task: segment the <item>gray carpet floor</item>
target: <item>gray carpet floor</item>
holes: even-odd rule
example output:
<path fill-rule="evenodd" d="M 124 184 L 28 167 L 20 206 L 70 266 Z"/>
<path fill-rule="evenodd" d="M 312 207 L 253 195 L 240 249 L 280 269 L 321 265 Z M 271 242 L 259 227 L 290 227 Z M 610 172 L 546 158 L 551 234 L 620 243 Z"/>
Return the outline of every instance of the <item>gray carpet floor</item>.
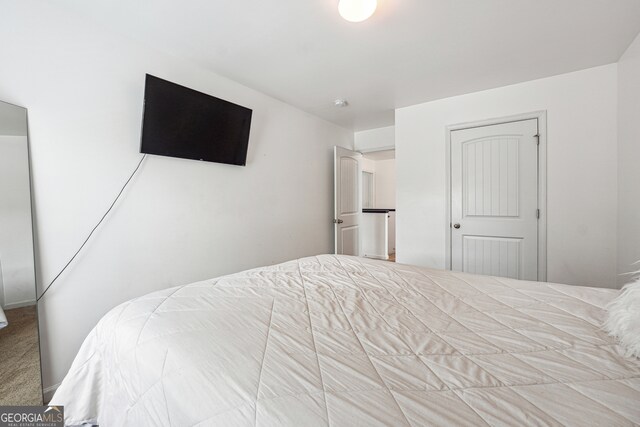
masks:
<path fill-rule="evenodd" d="M 31 306 L 4 311 L 9 323 L 7 327 L 0 329 L 0 405 L 42 405 L 42 394 L 40 370 L 40 356 L 39 352 L 36 307 Z"/>

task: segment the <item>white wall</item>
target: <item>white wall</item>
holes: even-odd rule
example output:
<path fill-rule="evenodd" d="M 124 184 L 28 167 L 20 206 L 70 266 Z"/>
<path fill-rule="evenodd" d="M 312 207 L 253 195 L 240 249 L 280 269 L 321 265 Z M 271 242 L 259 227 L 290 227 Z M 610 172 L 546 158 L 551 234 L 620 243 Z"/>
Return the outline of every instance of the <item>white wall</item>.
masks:
<path fill-rule="evenodd" d="M 374 183 L 375 188 L 374 195 L 374 208 L 395 209 L 396 205 L 396 174 L 395 159 L 381 160 L 374 160 L 363 156 L 362 161 L 362 171 L 369 172 L 374 174 Z"/>
<path fill-rule="evenodd" d="M 85 336 L 104 313 L 121 302 L 155 290 L 308 255 L 331 252 L 333 245 L 332 207 L 333 203 L 332 145 L 354 148 L 352 133 L 175 57 L 168 56 L 102 30 L 99 26 L 43 2 L 28 0 L 17 2 L 3 1 L 0 19 L 0 99 L 28 108 L 34 185 L 40 283 L 48 283 L 72 255 L 111 202 L 138 161 L 144 76 L 147 72 L 254 109 L 247 168 L 159 157 L 148 158 L 122 199 L 77 260 L 44 298 L 40 312 L 45 388 L 61 381 Z"/>
<path fill-rule="evenodd" d="M 362 160 L 362 170 L 366 172 L 375 173 L 376 167 L 376 163 L 374 160 L 363 157 Z"/>
<path fill-rule="evenodd" d="M 395 209 L 396 205 L 396 163 L 395 159 L 390 159 L 386 160 L 379 160 L 375 162 L 375 202 L 376 208 L 389 209 Z"/>
<path fill-rule="evenodd" d="M 640 259 L 640 36 L 638 36 L 623 56 L 618 65 L 618 130 L 619 134 L 618 157 L 619 164 L 618 177 L 618 269 L 619 276 L 618 281 L 621 285 L 630 279 L 630 275 L 623 274 L 632 271 L 640 270 L 640 265 L 631 266 Z"/>
<path fill-rule="evenodd" d="M 362 152 L 386 150 L 395 148 L 395 126 L 390 126 L 388 127 L 379 128 L 357 132 L 354 133 L 354 143 L 355 149 Z"/>
<path fill-rule="evenodd" d="M 449 125 L 542 110 L 548 111 L 548 281 L 608 287 L 616 287 L 617 212 L 617 65 L 613 64 L 582 71 L 417 105 L 396 110 L 396 153 L 398 186 L 397 203 L 397 234 L 398 261 L 440 268 L 445 267 L 445 234 L 448 222 L 445 213 L 445 127 Z"/>
<path fill-rule="evenodd" d="M 0 281 L 0 290 L 3 294 L 0 300 L 3 308 L 8 309 L 35 303 L 35 280 L 31 212 L 31 200 L 29 180 L 28 148 L 26 136 L 8 136 L 0 135 L 0 273 L 3 277 Z M 27 122 L 24 114 L 21 119 L 23 126 Z"/>

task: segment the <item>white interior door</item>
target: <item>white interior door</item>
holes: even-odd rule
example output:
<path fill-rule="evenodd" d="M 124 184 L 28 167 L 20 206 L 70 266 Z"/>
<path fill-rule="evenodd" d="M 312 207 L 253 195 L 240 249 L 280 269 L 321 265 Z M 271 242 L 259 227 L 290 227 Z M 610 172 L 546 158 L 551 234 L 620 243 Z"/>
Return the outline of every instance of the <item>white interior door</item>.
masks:
<path fill-rule="evenodd" d="M 538 119 L 531 119 L 522 121 L 451 131 L 451 270 L 529 280 L 538 280 L 538 142 Z"/>
<path fill-rule="evenodd" d="M 361 186 L 362 168 L 361 164 L 362 154 L 339 147 L 334 147 L 334 194 L 335 200 L 334 205 L 335 253 L 360 256 L 360 226 L 362 215 L 362 207 Z"/>

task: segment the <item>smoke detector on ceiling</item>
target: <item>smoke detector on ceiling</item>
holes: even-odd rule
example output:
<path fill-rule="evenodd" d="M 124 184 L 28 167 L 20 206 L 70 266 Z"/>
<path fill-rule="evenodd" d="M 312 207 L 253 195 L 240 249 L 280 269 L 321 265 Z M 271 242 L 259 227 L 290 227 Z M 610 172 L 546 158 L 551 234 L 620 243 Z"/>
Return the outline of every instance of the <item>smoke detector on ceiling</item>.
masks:
<path fill-rule="evenodd" d="M 336 99 L 334 102 L 334 106 L 339 108 L 343 108 L 348 106 L 349 104 L 347 100 L 343 99 Z"/>

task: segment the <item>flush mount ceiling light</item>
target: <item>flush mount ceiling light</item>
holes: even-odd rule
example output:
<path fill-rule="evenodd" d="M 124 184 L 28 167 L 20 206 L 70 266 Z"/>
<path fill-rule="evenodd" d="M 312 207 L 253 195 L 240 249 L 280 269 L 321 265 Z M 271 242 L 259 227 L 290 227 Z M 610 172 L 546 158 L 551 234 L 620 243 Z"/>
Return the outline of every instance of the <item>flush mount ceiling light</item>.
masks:
<path fill-rule="evenodd" d="M 339 108 L 343 108 L 348 106 L 349 104 L 347 100 L 343 99 L 336 99 L 334 102 L 334 106 Z"/>
<path fill-rule="evenodd" d="M 340 15 L 346 20 L 350 22 L 361 22 L 372 16 L 377 7 L 377 0 L 340 0 L 338 7 Z"/>

